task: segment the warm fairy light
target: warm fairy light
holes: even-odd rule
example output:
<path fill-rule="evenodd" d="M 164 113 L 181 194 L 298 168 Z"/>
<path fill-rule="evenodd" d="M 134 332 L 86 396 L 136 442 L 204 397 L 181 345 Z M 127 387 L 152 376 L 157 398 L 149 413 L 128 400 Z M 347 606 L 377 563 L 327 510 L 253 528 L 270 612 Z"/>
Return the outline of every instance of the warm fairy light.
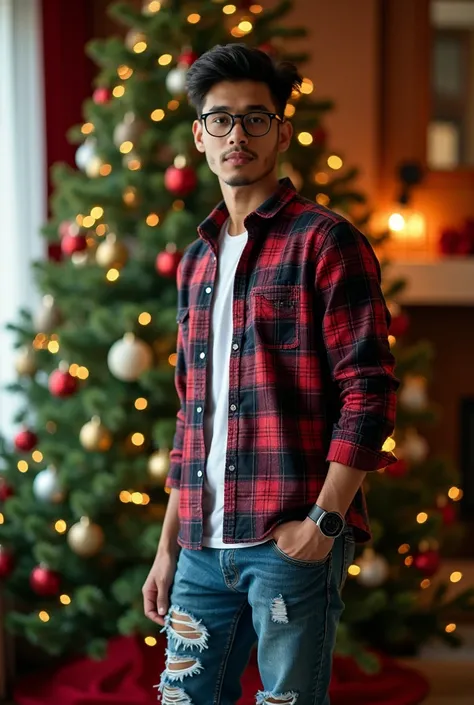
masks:
<path fill-rule="evenodd" d="M 177 363 L 177 353 L 171 353 L 168 359 L 170 366 L 175 367 L 176 367 Z"/>
<path fill-rule="evenodd" d="M 138 432 L 132 435 L 131 440 L 132 444 L 138 447 L 144 444 L 145 438 L 143 434 Z"/>
<path fill-rule="evenodd" d="M 160 0 L 154 0 L 150 2 L 149 2 L 146 9 L 150 13 L 155 13 L 160 11 L 161 7 L 161 2 L 158 1 Z"/>
<path fill-rule="evenodd" d="M 117 72 L 118 76 L 123 80 L 126 80 L 131 77 L 133 73 L 133 69 L 125 65 L 122 65 L 118 67 Z"/>
<path fill-rule="evenodd" d="M 360 566 L 359 566 L 355 564 L 351 564 L 348 569 L 348 573 L 352 576 L 356 576 L 360 574 L 361 570 Z"/>
<path fill-rule="evenodd" d="M 450 576 L 450 580 L 452 583 L 456 583 L 460 581 L 461 580 L 463 576 L 462 572 L 458 571 L 454 571 Z"/>
<path fill-rule="evenodd" d="M 180 104 L 179 100 L 173 99 L 172 100 L 171 99 L 167 105 L 167 106 L 169 110 L 173 111 L 177 110 Z"/>
<path fill-rule="evenodd" d="M 103 216 L 104 212 L 103 208 L 99 206 L 96 206 L 91 209 L 90 215 L 96 220 L 100 219 Z"/>
<path fill-rule="evenodd" d="M 47 348 L 50 353 L 56 354 L 59 350 L 59 343 L 56 341 L 50 341 L 48 344 Z"/>
<path fill-rule="evenodd" d="M 288 102 L 285 108 L 284 115 L 286 118 L 290 118 L 295 114 L 296 110 L 295 106 L 289 103 Z"/>
<path fill-rule="evenodd" d="M 93 216 L 89 215 L 90 216 L 85 216 L 83 220 L 83 227 L 86 228 L 92 228 L 95 224 L 96 219 Z"/>
<path fill-rule="evenodd" d="M 59 599 L 60 599 L 60 601 L 63 605 L 67 605 L 71 604 L 71 600 L 70 596 L 66 595 L 67 594 L 62 594 Z"/>
<path fill-rule="evenodd" d="M 326 185 L 329 181 L 329 176 L 327 173 L 323 172 L 319 172 L 315 175 L 314 179 L 315 183 L 322 185 Z"/>
<path fill-rule="evenodd" d="M 236 26 L 232 28 L 230 32 L 233 37 L 237 38 L 241 38 L 246 35 L 245 34 L 245 33 L 240 30 L 238 26 Z"/>
<path fill-rule="evenodd" d="M 196 24 L 201 20 L 201 16 L 197 13 L 192 13 L 187 17 L 187 21 L 191 24 Z"/>
<path fill-rule="evenodd" d="M 421 524 L 425 523 L 428 519 L 428 514 L 425 512 L 421 512 L 417 515 L 416 520 L 419 524 Z"/>
<path fill-rule="evenodd" d="M 94 130 L 95 129 L 93 123 L 90 122 L 84 123 L 81 128 L 81 132 L 84 134 L 91 134 Z"/>
<path fill-rule="evenodd" d="M 451 487 L 448 492 L 448 495 L 451 500 L 455 501 L 459 501 L 463 496 L 463 491 L 460 489 L 456 487 Z"/>
<path fill-rule="evenodd" d="M 38 614 L 39 619 L 43 622 L 48 622 L 50 619 L 49 613 L 44 610 L 41 610 Z"/>
<path fill-rule="evenodd" d="M 159 216 L 155 213 L 151 213 L 147 216 L 146 220 L 146 224 L 151 227 L 154 227 L 158 225 L 160 221 Z"/>
<path fill-rule="evenodd" d="M 141 397 L 136 399 L 134 405 L 136 409 L 141 411 L 145 410 L 148 406 L 148 402 L 146 398 Z"/>
<path fill-rule="evenodd" d="M 132 151 L 133 147 L 133 142 L 129 141 L 126 141 L 121 144 L 119 148 L 121 153 L 126 154 L 127 154 Z"/>
<path fill-rule="evenodd" d="M 299 142 L 304 146 L 306 146 L 310 145 L 313 141 L 313 136 L 308 132 L 300 132 L 297 137 Z"/>
<path fill-rule="evenodd" d="M 150 496 L 146 493 L 142 493 L 142 505 L 146 505 L 150 503 Z"/>
<path fill-rule="evenodd" d="M 238 25 L 239 30 L 247 34 L 253 30 L 253 25 L 250 21 L 246 20 L 242 20 Z"/>
<path fill-rule="evenodd" d="M 152 318 L 151 314 L 148 312 L 143 312 L 139 315 L 138 320 L 138 322 L 142 325 L 147 325 L 151 322 Z"/>
<path fill-rule="evenodd" d="M 99 170 L 99 174 L 102 176 L 108 176 L 112 171 L 112 166 L 109 164 L 102 164 Z"/>
<path fill-rule="evenodd" d="M 180 199 L 178 199 L 174 201 L 172 205 L 172 209 L 175 211 L 180 211 L 184 209 L 185 205 L 184 201 Z"/>
<path fill-rule="evenodd" d="M 316 202 L 321 205 L 326 207 L 328 206 L 330 202 L 330 198 L 327 194 L 319 193 L 316 197 Z"/>
<path fill-rule="evenodd" d="M 384 443 L 382 449 L 383 451 L 390 452 L 394 450 L 396 446 L 396 441 L 392 438 L 394 437 L 388 437 Z"/>
<path fill-rule="evenodd" d="M 156 638 L 151 636 L 147 636 L 144 640 L 145 644 L 152 647 L 153 645 L 154 647 L 157 643 L 157 639 Z"/>
<path fill-rule="evenodd" d="M 397 341 L 396 342 L 396 337 L 392 335 L 389 335 L 388 338 L 388 340 L 390 348 L 391 348 L 395 345 Z"/>
<path fill-rule="evenodd" d="M 119 271 L 115 268 L 112 268 L 106 272 L 106 279 L 111 282 L 112 282 L 116 281 L 119 277 L 120 275 Z"/>
<path fill-rule="evenodd" d="M 80 226 L 82 226 L 84 217 L 82 214 L 78 214 L 75 219 L 77 224 Z"/>
<path fill-rule="evenodd" d="M 263 13 L 263 8 L 261 5 L 257 4 L 254 4 L 249 7 L 249 11 L 254 14 L 260 14 L 262 11 Z"/>
<path fill-rule="evenodd" d="M 421 581 L 420 586 L 421 589 L 426 589 L 430 587 L 431 585 L 431 581 L 427 578 L 426 578 Z"/>
<path fill-rule="evenodd" d="M 172 60 L 172 55 L 170 54 L 162 54 L 158 59 L 158 64 L 161 66 L 166 66 L 170 64 Z"/>
<path fill-rule="evenodd" d="M 133 47 L 133 51 L 138 54 L 143 53 L 147 48 L 147 44 L 145 41 L 141 40 L 136 43 Z"/>
<path fill-rule="evenodd" d="M 236 6 L 232 4 L 227 4 L 229 5 L 225 5 L 222 9 L 222 12 L 227 15 L 231 15 L 235 13 L 237 9 L 237 7 Z"/>
<path fill-rule="evenodd" d="M 43 458 L 43 454 L 41 451 L 37 450 L 34 450 L 32 454 L 32 458 L 34 462 L 38 463 L 42 462 Z"/>
<path fill-rule="evenodd" d="M 307 95 L 312 93 L 314 89 L 314 85 L 312 81 L 308 78 L 304 78 L 302 82 L 300 90 L 302 94 L 307 94 Z"/>
<path fill-rule="evenodd" d="M 77 373 L 77 377 L 81 380 L 84 380 L 88 378 L 90 373 L 88 369 L 84 366 L 80 366 Z"/>
<path fill-rule="evenodd" d="M 445 631 L 448 633 L 451 633 L 455 631 L 457 627 L 455 623 L 450 623 L 445 627 Z"/>
<path fill-rule="evenodd" d="M 25 473 L 28 471 L 29 467 L 28 463 L 24 460 L 20 460 L 17 464 L 17 468 L 19 472 Z"/>
<path fill-rule="evenodd" d="M 137 504 L 142 504 L 143 498 L 142 494 L 139 492 L 133 492 L 131 496 L 131 499 L 132 503 Z"/>
<path fill-rule="evenodd" d="M 151 114 L 151 119 L 154 121 L 158 122 L 164 119 L 165 115 L 165 111 L 161 109 L 155 109 Z"/>
<path fill-rule="evenodd" d="M 338 170 L 343 166 L 343 162 L 341 158 L 335 155 L 333 155 L 328 158 L 327 162 L 329 167 L 334 170 Z"/>
<path fill-rule="evenodd" d="M 57 532 L 61 534 L 65 533 L 67 529 L 67 525 L 65 521 L 61 519 L 56 521 L 54 527 Z"/>
<path fill-rule="evenodd" d="M 141 169 L 141 161 L 138 159 L 131 159 L 127 164 L 127 168 L 132 171 L 136 171 Z"/>
<path fill-rule="evenodd" d="M 403 543 L 398 549 L 398 553 L 402 555 L 408 553 L 410 549 L 410 545 L 406 543 Z"/>
<path fill-rule="evenodd" d="M 105 224 L 100 224 L 96 229 L 96 234 L 99 236 L 103 236 L 106 234 L 107 230 L 107 225 Z"/>
<path fill-rule="evenodd" d="M 76 377 L 78 373 L 79 367 L 80 366 L 76 363 L 72 363 L 69 367 L 69 371 L 68 369 L 70 375 Z"/>
<path fill-rule="evenodd" d="M 121 502 L 125 503 L 129 503 L 131 500 L 131 494 L 129 491 L 125 490 L 124 490 L 120 492 L 119 497 Z"/>
<path fill-rule="evenodd" d="M 405 565 L 409 567 L 410 566 L 413 564 L 413 556 L 410 555 L 406 557 L 404 561 Z"/>
<path fill-rule="evenodd" d="M 291 93 L 291 99 L 295 100 L 299 100 L 301 97 L 301 93 L 298 89 L 294 89 Z"/>
<path fill-rule="evenodd" d="M 389 229 L 394 232 L 399 232 L 403 230 L 405 226 L 405 220 L 403 216 L 399 213 L 392 213 L 389 218 L 388 223 Z"/>
<path fill-rule="evenodd" d="M 125 92 L 125 87 L 120 85 L 115 87 L 114 88 L 112 92 L 112 93 L 115 98 L 119 98 L 123 96 Z"/>
<path fill-rule="evenodd" d="M 5 520 L 4 521 L 4 516 L 0 511 L 0 525 L 3 525 Z"/>
<path fill-rule="evenodd" d="M 123 197 L 124 203 L 130 206 L 134 204 L 136 201 L 137 196 L 136 192 L 136 188 L 134 187 L 129 186 L 124 190 Z"/>

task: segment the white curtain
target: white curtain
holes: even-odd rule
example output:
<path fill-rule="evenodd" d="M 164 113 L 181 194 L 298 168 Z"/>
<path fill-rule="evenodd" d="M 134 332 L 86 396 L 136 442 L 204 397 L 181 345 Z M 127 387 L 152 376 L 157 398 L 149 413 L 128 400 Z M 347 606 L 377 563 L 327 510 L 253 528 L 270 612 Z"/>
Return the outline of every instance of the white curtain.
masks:
<path fill-rule="evenodd" d="M 40 15 L 39 0 L 0 0 L 0 433 L 11 437 L 15 429 L 11 420 L 21 401 L 15 395 L 7 394 L 4 389 L 5 384 L 15 379 L 13 342 L 15 337 L 5 330 L 5 324 L 16 320 L 19 307 L 36 309 L 40 296 L 35 292 L 30 270 L 30 262 L 43 256 L 43 243 L 39 230 L 46 217 L 46 188 L 43 99 L 43 80 Z"/>

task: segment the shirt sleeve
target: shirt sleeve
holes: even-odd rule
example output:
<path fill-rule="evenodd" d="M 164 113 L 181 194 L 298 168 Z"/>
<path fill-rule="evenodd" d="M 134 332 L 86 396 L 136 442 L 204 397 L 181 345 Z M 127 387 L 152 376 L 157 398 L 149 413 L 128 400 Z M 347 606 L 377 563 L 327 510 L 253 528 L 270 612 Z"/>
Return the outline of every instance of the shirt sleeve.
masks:
<path fill-rule="evenodd" d="M 321 308 L 322 336 L 333 381 L 337 384 L 340 396 L 340 417 L 334 425 L 327 460 L 336 462 L 365 471 L 373 471 L 394 463 L 397 459 L 392 453 L 383 451 L 381 447 L 394 430 L 396 407 L 396 393 L 399 383 L 394 375 L 395 361 L 388 342 L 388 329 L 390 317 L 381 289 L 381 272 L 379 263 L 367 239 L 351 224 L 344 221 L 332 227 L 323 242 L 316 261 L 316 294 Z"/>
<path fill-rule="evenodd" d="M 183 342 L 183 325 L 185 325 L 185 316 L 187 313 L 178 303 L 178 313 L 177 317 L 178 323 L 177 346 L 177 362 L 175 370 L 175 386 L 180 403 L 180 407 L 177 413 L 176 429 L 173 442 L 173 447 L 170 453 L 170 467 L 167 478 L 164 486 L 169 489 L 179 489 L 181 481 L 182 458 L 185 426 L 186 404 L 187 367 Z M 181 260 L 177 274 L 178 300 L 181 287 Z"/>

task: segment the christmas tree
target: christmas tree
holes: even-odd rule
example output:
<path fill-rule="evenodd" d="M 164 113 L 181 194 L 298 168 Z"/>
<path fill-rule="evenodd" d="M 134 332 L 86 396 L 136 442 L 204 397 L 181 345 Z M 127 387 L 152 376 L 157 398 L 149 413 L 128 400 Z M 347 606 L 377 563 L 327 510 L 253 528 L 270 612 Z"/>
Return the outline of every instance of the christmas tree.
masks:
<path fill-rule="evenodd" d="M 8 618 L 10 628 L 54 655 L 80 650 L 100 658 L 111 635 L 139 633 L 153 645 L 155 626 L 143 616 L 141 589 L 156 551 L 167 498 L 164 488 L 176 423 L 177 397 L 174 387 L 176 332 L 176 272 L 183 251 L 196 237 L 196 227 L 220 200 L 219 185 L 193 144 L 191 125 L 196 116 L 185 97 L 186 72 L 199 55 L 216 44 L 237 41 L 258 47 L 274 57 L 304 65 L 306 55 L 287 50 L 305 31 L 285 23 L 292 2 L 285 0 L 270 10 L 244 0 L 229 4 L 212 0 L 200 1 L 198 14 L 183 0 L 146 1 L 140 9 L 119 2 L 110 11 L 128 28 L 125 38 L 94 42 L 87 49 L 99 67 L 94 93 L 84 106 L 84 124 L 71 129 L 71 139 L 78 144 L 76 170 L 61 164 L 55 167 L 51 218 L 43 232 L 49 244 L 50 260 L 35 263 L 34 273 L 44 301 L 38 312 L 23 311 L 20 322 L 9 327 L 16 333 L 18 381 L 9 390 L 21 394 L 25 405 L 17 417 L 18 435 L 0 442 L 0 574 L 18 607 Z M 441 587 L 431 596 L 429 582 L 439 566 L 439 544 L 446 525 L 455 522 L 455 501 L 461 497 L 444 462 L 427 458 L 427 445 L 415 429 L 431 415 L 425 390 L 431 352 L 424 344 L 407 350 L 400 344 L 408 322 L 393 300 L 401 285 L 396 281 L 385 288 L 393 316 L 391 334 L 401 380 L 399 426 L 385 449 L 396 449 L 401 459 L 385 473 L 371 475 L 366 483 L 374 533 L 373 545 L 361 550 L 345 588 L 346 613 L 340 630 L 339 651 L 364 659 L 360 643 L 398 653 L 414 649 L 436 633 L 454 639 L 445 617 L 456 607 L 467 607 L 473 596 L 468 592 L 447 603 Z M 301 194 L 342 214 L 363 230 L 370 216 L 363 197 L 353 185 L 358 172 L 331 150 L 323 119 L 332 103 L 313 99 L 313 82 L 305 77 L 300 94 L 294 94 L 284 113 L 295 125 L 295 140 L 280 166 L 282 176 L 289 176 Z"/>

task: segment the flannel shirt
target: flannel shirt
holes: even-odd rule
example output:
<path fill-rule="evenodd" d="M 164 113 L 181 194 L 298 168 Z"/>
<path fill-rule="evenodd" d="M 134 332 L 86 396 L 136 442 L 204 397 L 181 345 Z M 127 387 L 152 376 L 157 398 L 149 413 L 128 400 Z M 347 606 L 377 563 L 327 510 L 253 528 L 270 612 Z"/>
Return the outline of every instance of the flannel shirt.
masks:
<path fill-rule="evenodd" d="M 396 456 L 381 449 L 394 427 L 398 381 L 394 376 L 394 360 L 388 342 L 389 313 L 380 288 L 380 265 L 367 239 L 343 217 L 299 195 L 288 178 L 284 178 L 274 194 L 244 219 L 249 238 L 236 270 L 233 305 L 233 339 L 230 363 L 227 458 L 223 468 L 224 496 L 223 542 L 251 543 L 266 538 L 280 522 L 303 519 L 319 497 L 331 460 L 366 472 L 380 469 L 396 461 Z M 218 263 L 218 236 L 229 212 L 222 201 L 198 228 L 199 238 L 187 247 L 178 269 L 177 361 L 175 383 L 180 402 L 166 488 L 180 488 L 178 544 L 184 548 L 201 550 L 203 529 L 202 491 L 207 466 L 203 422 L 207 401 L 207 367 L 212 299 Z M 345 517 L 359 543 L 371 539 L 363 488 L 357 493 Z"/>

